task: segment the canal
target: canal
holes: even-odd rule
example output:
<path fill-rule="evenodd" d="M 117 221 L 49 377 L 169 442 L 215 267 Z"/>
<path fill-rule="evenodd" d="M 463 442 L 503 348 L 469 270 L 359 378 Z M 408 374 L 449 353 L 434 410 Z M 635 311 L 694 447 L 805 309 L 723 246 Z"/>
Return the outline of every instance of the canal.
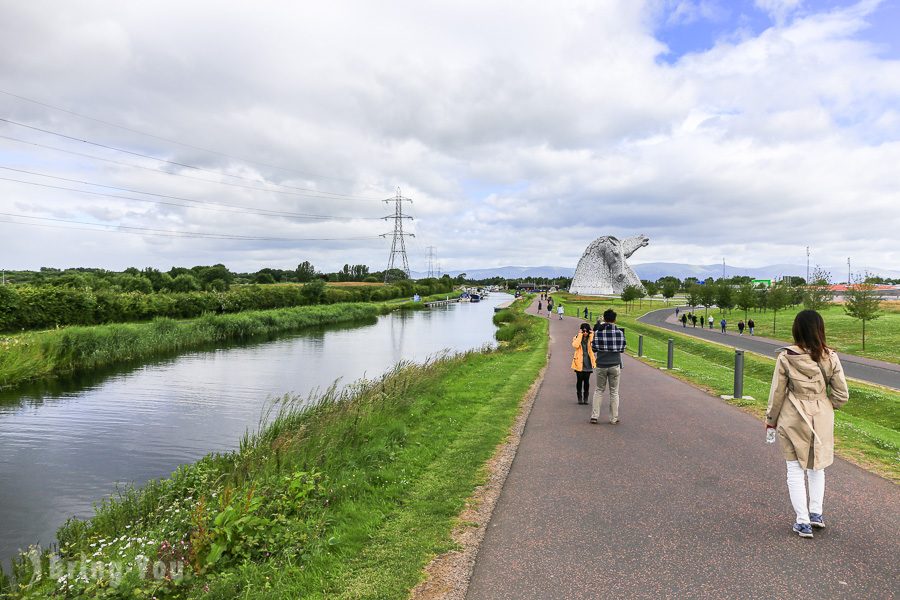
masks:
<path fill-rule="evenodd" d="M 401 360 L 421 361 L 444 350 L 463 351 L 494 343 L 493 307 L 511 298 L 506 294 L 494 294 L 480 303 L 462 303 L 420 311 L 395 312 L 381 317 L 374 324 L 331 326 L 269 340 L 185 354 L 134 367 L 83 376 L 0 392 L 0 564 L 9 565 L 8 560 L 18 549 L 37 542 L 45 547 L 55 539 L 55 531 L 70 516 L 90 517 L 93 503 L 113 494 L 116 488 L 167 476 L 179 465 L 194 461 L 208 453 L 235 449 L 244 432 L 257 430 L 261 415 L 272 400 L 289 393 L 305 396 L 339 381 L 342 386 L 362 377 L 377 377 Z"/>

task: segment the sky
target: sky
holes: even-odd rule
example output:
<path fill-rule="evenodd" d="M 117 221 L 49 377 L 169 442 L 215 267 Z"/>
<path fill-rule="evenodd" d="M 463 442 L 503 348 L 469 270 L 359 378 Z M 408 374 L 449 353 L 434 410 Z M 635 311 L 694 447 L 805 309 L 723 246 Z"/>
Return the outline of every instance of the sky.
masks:
<path fill-rule="evenodd" d="M 821 0 L 419 1 L 302 3 L 274 0 L 261 3 L 0 0 L 0 268 L 10 269 L 88 266 L 114 269 L 223 263 L 237 271 L 292 267 L 307 259 L 323 272 L 358 263 L 383 270 L 390 253 L 393 205 L 382 200 L 403 193 L 410 268 L 425 272 L 429 246 L 443 271 L 511 265 L 572 267 L 595 237 L 643 234 L 651 239 L 630 261 L 751 266 L 805 262 L 808 245 L 812 264 L 900 269 L 900 41 L 900 0 Z"/>

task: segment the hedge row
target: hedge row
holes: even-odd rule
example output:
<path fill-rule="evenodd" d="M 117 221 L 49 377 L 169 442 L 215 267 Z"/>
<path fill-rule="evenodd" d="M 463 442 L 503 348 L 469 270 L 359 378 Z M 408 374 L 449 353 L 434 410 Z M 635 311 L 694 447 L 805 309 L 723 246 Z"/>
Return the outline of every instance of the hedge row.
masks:
<path fill-rule="evenodd" d="M 235 287 L 225 292 L 205 291 L 177 293 L 152 293 L 96 291 L 87 289 L 21 286 L 0 286 L 0 331 L 14 331 L 40 329 L 71 325 L 90 325 L 119 322 L 146 321 L 157 317 L 194 318 L 206 313 L 233 313 L 249 310 L 257 310 L 342 302 L 381 301 L 410 296 L 449 292 L 453 286 L 450 282 L 439 280 L 403 281 L 390 285 L 340 288 L 327 286 L 320 280 L 304 285 L 252 285 Z"/>

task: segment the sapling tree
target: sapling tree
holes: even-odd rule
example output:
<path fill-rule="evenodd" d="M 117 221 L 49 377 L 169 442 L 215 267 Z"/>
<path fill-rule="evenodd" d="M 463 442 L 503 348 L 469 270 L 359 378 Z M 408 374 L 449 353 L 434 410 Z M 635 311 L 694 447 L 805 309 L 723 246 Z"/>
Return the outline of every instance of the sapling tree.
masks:
<path fill-rule="evenodd" d="M 661 293 L 667 302 L 672 298 L 673 298 L 678 289 L 678 285 L 677 281 L 669 280 L 667 278 L 664 282 L 661 289 Z"/>
<path fill-rule="evenodd" d="M 788 306 L 791 300 L 791 290 L 782 283 L 774 284 L 768 291 L 767 296 L 767 306 L 773 310 L 773 335 L 775 335 L 777 314 L 778 311 Z"/>
<path fill-rule="evenodd" d="M 637 286 L 631 285 L 627 285 L 624 289 L 621 294 L 621 298 L 626 305 L 632 302 L 640 296 L 641 290 Z"/>
<path fill-rule="evenodd" d="M 735 304 L 737 307 L 745 312 L 745 321 L 748 317 L 748 311 L 756 305 L 756 294 L 751 284 L 745 283 L 739 288 L 735 297 Z"/>
<path fill-rule="evenodd" d="M 701 304 L 701 287 L 695 282 L 690 282 L 686 287 L 686 297 L 689 304 L 693 308 Z"/>
<path fill-rule="evenodd" d="M 876 291 L 876 287 L 872 284 L 858 280 L 854 285 L 848 286 L 844 308 L 846 314 L 862 322 L 862 349 L 865 350 L 865 329 L 866 321 L 871 321 L 881 317 L 881 303 Z"/>
<path fill-rule="evenodd" d="M 831 276 L 829 272 L 816 265 L 812 273 L 810 283 L 806 285 L 803 294 L 803 304 L 805 308 L 819 311 L 829 306 L 833 298 L 833 293 L 831 289 Z"/>
<path fill-rule="evenodd" d="M 700 285 L 700 301 L 705 308 L 705 317 L 708 313 L 708 309 L 715 303 L 715 286 L 711 284 Z"/>

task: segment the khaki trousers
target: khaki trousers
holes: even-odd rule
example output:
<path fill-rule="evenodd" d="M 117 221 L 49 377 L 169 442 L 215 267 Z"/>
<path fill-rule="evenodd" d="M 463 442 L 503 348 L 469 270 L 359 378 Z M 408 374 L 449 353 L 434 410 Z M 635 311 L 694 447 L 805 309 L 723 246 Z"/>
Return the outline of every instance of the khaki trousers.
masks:
<path fill-rule="evenodd" d="M 597 384 L 592 401 L 592 413 L 591 418 L 595 419 L 599 419 L 603 398 L 603 394 L 608 382 L 609 392 L 609 416 L 610 422 L 618 422 L 619 394 L 620 366 L 613 366 L 611 367 L 598 367 L 593 370 L 597 373 Z"/>

